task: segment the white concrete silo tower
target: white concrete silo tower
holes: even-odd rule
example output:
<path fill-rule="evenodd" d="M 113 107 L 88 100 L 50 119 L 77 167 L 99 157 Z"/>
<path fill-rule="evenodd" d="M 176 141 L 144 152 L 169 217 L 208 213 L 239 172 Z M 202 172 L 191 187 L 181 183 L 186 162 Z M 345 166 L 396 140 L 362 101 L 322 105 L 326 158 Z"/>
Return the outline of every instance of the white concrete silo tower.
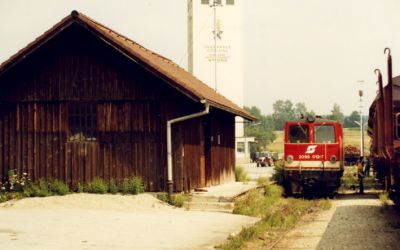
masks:
<path fill-rule="evenodd" d="M 244 106 L 243 93 L 244 89 L 243 82 L 243 0 L 188 0 L 188 70 L 195 76 L 207 84 L 218 92 L 242 107 Z M 236 158 L 238 163 L 248 161 L 249 157 L 248 146 L 248 142 L 255 139 L 244 138 L 243 119 L 237 117 L 235 133 L 236 141 Z"/>

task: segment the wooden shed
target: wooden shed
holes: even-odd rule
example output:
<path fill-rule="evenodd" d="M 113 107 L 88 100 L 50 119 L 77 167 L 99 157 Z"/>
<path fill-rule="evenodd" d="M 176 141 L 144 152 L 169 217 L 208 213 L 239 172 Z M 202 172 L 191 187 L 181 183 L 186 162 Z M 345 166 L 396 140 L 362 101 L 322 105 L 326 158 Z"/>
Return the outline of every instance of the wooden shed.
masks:
<path fill-rule="evenodd" d="M 174 190 L 179 191 L 234 181 L 235 155 L 235 115 L 251 120 L 255 119 L 250 114 L 210 88 L 192 75 L 171 61 L 155 53 L 80 13 L 73 12 L 5 62 L 0 65 L 0 178 L 4 181 L 7 177 L 8 170 L 13 169 L 20 175 L 25 171 L 35 182 L 41 178 L 63 180 L 73 187 L 97 177 L 120 180 L 134 175 L 143 177 L 148 191 L 159 191 L 167 189 L 167 122 L 172 119 L 201 111 L 209 106 L 209 113 L 199 117 L 172 124 L 172 157 Z"/>

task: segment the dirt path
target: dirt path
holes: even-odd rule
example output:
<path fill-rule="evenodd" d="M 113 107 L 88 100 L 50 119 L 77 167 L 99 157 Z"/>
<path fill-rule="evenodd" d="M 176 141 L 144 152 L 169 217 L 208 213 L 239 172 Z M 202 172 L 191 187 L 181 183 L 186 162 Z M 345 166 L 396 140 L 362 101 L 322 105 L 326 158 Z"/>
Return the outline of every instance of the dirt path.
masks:
<path fill-rule="evenodd" d="M 341 195 L 332 201 L 332 208 L 322 212 L 314 216 L 305 217 L 295 228 L 287 233 L 272 249 L 399 249 L 400 233 L 400 214 L 396 213 L 392 207 L 383 208 L 377 194 L 367 194 L 363 195 L 351 194 L 346 195 Z"/>

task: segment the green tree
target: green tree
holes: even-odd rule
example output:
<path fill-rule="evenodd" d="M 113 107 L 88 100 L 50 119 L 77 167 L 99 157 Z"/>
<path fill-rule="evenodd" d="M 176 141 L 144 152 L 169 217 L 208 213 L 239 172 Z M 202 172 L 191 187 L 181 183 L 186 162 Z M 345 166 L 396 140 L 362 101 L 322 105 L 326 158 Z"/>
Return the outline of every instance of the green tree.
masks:
<path fill-rule="evenodd" d="M 276 139 L 276 136 L 274 132 L 275 129 L 274 124 L 274 118 L 270 115 L 267 116 L 262 114 L 259 108 L 252 106 L 251 108 L 245 107 L 247 111 L 257 118 L 257 120 L 255 123 L 245 124 L 244 131 L 245 136 L 251 137 L 255 137 L 256 143 L 252 146 L 251 146 L 250 152 L 261 151 L 266 149 L 267 145 Z"/>
<path fill-rule="evenodd" d="M 350 115 L 350 116 L 344 118 L 343 127 L 347 128 L 358 127 L 359 125 L 355 123 L 355 121 L 359 122 L 360 120 L 360 116 L 358 111 L 353 111 Z"/>
<path fill-rule="evenodd" d="M 295 109 L 292 102 L 289 100 L 277 100 L 273 105 L 273 111 L 274 111 L 273 115 L 275 123 L 275 128 L 278 130 L 283 130 L 286 121 L 295 119 L 296 118 L 295 113 Z"/>
<path fill-rule="evenodd" d="M 332 110 L 331 109 L 331 113 L 328 117 L 329 119 L 337 121 L 341 123 L 345 122 L 344 121 L 344 115 L 341 111 L 341 110 L 340 106 L 336 103 L 335 103 Z"/>

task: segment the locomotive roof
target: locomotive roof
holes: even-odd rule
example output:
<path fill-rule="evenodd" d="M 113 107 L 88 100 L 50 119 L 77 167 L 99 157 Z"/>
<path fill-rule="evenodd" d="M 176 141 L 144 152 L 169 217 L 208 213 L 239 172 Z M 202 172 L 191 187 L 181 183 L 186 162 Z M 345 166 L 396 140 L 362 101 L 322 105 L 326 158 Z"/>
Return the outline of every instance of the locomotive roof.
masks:
<path fill-rule="evenodd" d="M 307 117 L 296 119 L 294 120 L 286 121 L 286 123 L 295 123 L 300 122 L 311 123 L 319 123 L 323 122 L 336 123 L 338 122 L 333 120 L 322 118 L 315 118 L 315 121 L 311 122 L 310 122 L 306 119 L 308 118 Z"/>

